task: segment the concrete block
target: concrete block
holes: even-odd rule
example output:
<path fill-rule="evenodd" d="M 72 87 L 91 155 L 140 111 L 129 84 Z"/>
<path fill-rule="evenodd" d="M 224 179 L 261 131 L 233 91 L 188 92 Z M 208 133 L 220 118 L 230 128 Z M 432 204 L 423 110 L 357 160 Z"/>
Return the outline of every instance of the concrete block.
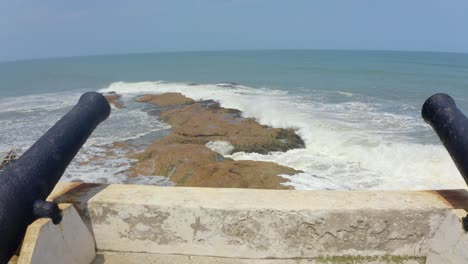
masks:
<path fill-rule="evenodd" d="M 459 209 L 448 212 L 447 216 L 431 241 L 430 248 L 427 258 L 427 264 L 438 264 L 442 263 L 447 264 L 464 264 L 468 263 L 468 236 L 467 232 L 463 230 L 462 223 L 462 218 L 466 216 L 467 212 L 463 209 Z"/>
<path fill-rule="evenodd" d="M 95 257 L 95 249 L 94 238 L 75 209 L 71 204 L 60 204 L 60 207 L 63 211 L 63 218 L 61 224 L 54 225 L 50 219 L 43 218 L 37 220 L 30 225 L 27 230 L 17 263 L 22 264 L 64 263 L 71 264 L 87 264 L 92 262 Z"/>
<path fill-rule="evenodd" d="M 195 188 L 119 185 L 101 186 L 81 185 L 55 197 L 58 201 L 75 203 L 93 232 L 98 250 L 124 252 L 135 252 L 172 255 L 207 256 L 226 258 L 272 259 L 315 259 L 326 256 L 344 257 L 349 256 L 367 257 L 378 256 L 425 257 L 429 251 L 429 243 L 453 206 L 438 193 L 429 191 L 371 191 L 365 192 L 264 190 Z"/>

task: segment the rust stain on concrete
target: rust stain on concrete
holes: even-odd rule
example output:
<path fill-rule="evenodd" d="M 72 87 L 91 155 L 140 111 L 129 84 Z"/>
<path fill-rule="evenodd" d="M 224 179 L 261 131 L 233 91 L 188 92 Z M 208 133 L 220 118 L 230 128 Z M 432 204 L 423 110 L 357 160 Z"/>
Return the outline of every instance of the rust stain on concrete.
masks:
<path fill-rule="evenodd" d="M 87 183 L 71 183 L 58 188 L 58 190 L 54 190 L 52 194 L 48 198 L 48 200 L 53 200 L 59 202 L 66 202 L 76 204 L 74 203 L 85 202 L 97 194 L 101 191 L 110 185 L 105 184 Z"/>
<path fill-rule="evenodd" d="M 434 194 L 438 197 L 449 206 L 455 209 L 468 209 L 468 190 L 464 189 L 457 189 L 455 190 L 440 190 L 426 191 L 429 193 Z"/>

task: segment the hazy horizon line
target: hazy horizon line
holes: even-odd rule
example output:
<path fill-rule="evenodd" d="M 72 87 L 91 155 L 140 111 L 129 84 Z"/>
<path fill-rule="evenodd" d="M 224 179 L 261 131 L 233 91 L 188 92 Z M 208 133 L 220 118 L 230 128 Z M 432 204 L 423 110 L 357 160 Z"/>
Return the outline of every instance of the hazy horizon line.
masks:
<path fill-rule="evenodd" d="M 57 56 L 46 57 L 26 58 L 12 59 L 0 60 L 0 63 L 29 62 L 28 61 L 52 60 L 57 59 L 71 59 L 76 58 L 97 57 L 120 56 L 136 55 L 155 54 L 166 54 L 189 53 L 204 53 L 227 52 L 251 52 L 274 51 L 341 51 L 348 52 L 352 51 L 359 52 L 400 52 L 423 53 L 444 53 L 455 54 L 468 55 L 468 52 L 458 51 L 448 51 L 426 50 L 412 50 L 394 49 L 396 50 L 386 49 L 332 49 L 316 48 L 318 49 L 310 48 L 301 49 L 232 49 L 198 50 L 190 50 L 158 51 L 138 52 L 116 53 L 88 54 L 81 55 Z"/>

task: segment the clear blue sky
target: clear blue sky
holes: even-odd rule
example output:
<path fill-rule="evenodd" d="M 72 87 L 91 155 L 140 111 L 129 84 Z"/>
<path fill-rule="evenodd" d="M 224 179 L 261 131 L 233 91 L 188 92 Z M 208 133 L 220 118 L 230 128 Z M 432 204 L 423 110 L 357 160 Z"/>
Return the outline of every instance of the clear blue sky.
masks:
<path fill-rule="evenodd" d="M 103 54 L 200 50 L 279 49 L 363 49 L 441 51 L 468 52 L 468 0 L 462 0 L 247 0 L 111 0 L 81 0 L 77 1 L 55 0 L 0 0 L 0 60 L 6 60 Z"/>

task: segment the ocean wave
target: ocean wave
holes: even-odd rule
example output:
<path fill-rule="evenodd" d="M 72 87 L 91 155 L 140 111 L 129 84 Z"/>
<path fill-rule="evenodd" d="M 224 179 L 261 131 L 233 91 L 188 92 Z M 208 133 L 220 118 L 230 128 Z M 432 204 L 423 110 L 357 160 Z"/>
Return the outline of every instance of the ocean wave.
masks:
<path fill-rule="evenodd" d="M 353 96 L 348 99 L 353 101 L 335 103 L 322 100 L 325 95 L 316 90 L 317 96 L 292 94 L 281 90 L 260 89 L 234 84 L 227 85 L 207 84 L 174 83 L 158 81 L 133 83 L 117 82 L 99 91 L 104 92 L 114 91 L 128 98 L 147 93 L 179 92 L 196 100 L 213 99 L 220 102 L 223 107 L 240 109 L 245 117 L 255 118 L 261 123 L 275 127 L 295 128 L 306 144 L 306 149 L 291 150 L 285 153 L 273 153 L 266 155 L 251 153 L 235 153 L 229 156 L 235 159 L 243 159 L 271 161 L 303 171 L 300 175 L 288 176 L 291 185 L 298 189 L 343 189 L 347 190 L 374 189 L 443 189 L 465 187 L 464 181 L 442 145 L 431 142 L 421 144 L 416 135 L 432 133 L 419 117 L 419 113 L 409 115 L 382 111 L 388 108 L 383 102 L 366 99 L 360 101 Z"/>
<path fill-rule="evenodd" d="M 133 161 L 126 157 L 126 153 L 117 149 L 109 152 L 109 145 L 115 142 L 140 138 L 155 131 L 167 129 L 168 125 L 149 115 L 141 109 L 142 104 L 133 102 L 133 98 L 122 98 L 127 108 L 123 109 L 112 108 L 112 114 L 93 133 L 68 167 L 61 180 L 68 181 L 81 181 L 93 183 L 99 182 L 116 183 L 128 183 L 147 182 L 147 184 L 154 184 L 158 182 L 165 185 L 164 181 L 157 181 L 143 177 L 136 180 L 129 180 L 125 172 L 130 166 Z M 26 150 L 76 104 L 83 91 L 31 95 L 5 98 L 0 98 L 0 157 L 14 147 Z"/>
<path fill-rule="evenodd" d="M 122 109 L 113 108 L 111 116 L 98 127 L 67 170 L 63 180 L 72 181 L 82 180 L 88 182 L 131 183 L 125 173 L 133 161 L 117 149 L 109 156 L 104 147 L 112 142 L 141 138 L 153 132 L 166 130 L 171 127 L 145 112 L 145 105 L 134 101 L 135 96 L 147 93 L 179 92 L 196 100 L 214 99 L 224 107 L 239 109 L 245 117 L 255 118 L 262 124 L 284 128 L 295 128 L 307 146 L 303 149 L 296 149 L 285 152 L 276 152 L 265 155 L 254 153 L 231 153 L 232 149 L 228 142 L 209 142 L 208 147 L 229 157 L 238 160 L 272 161 L 304 172 L 292 176 L 284 175 L 296 189 L 330 189 L 353 190 L 380 189 L 435 189 L 464 188 L 465 184 L 447 152 L 437 140 L 435 135 L 419 116 L 419 108 L 357 95 L 348 96 L 343 94 L 335 101 L 337 94 L 325 91 L 304 91 L 299 93 L 263 88 L 255 88 L 232 83 L 205 84 L 159 82 L 115 82 L 99 92 L 116 92 L 123 95 L 121 99 L 126 107 Z M 13 97 L 0 99 L 0 152 L 6 152 L 14 145 L 26 149 L 67 112 L 77 102 L 82 91 Z M 143 177 L 132 182 L 165 185 L 171 184 L 160 178 L 151 179 Z M 93 157 L 97 157 L 98 161 L 88 162 Z"/>

